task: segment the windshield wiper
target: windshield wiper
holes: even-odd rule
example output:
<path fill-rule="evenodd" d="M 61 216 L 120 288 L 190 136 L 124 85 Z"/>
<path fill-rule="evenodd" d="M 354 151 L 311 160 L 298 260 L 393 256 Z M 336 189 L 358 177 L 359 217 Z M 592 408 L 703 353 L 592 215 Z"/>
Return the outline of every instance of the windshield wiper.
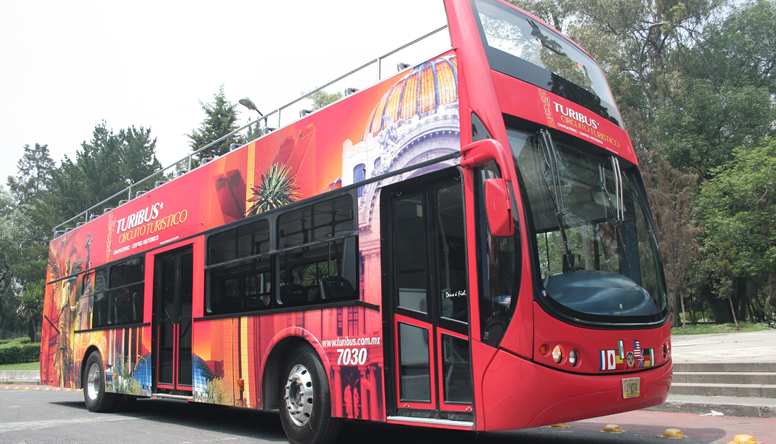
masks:
<path fill-rule="evenodd" d="M 598 164 L 599 168 L 599 180 L 601 188 L 607 199 L 608 205 L 605 209 L 605 215 L 607 222 L 612 219 L 609 214 L 609 207 L 614 208 L 615 214 L 612 223 L 619 224 L 624 221 L 624 211 L 622 178 L 618 160 L 614 155 L 610 155 L 609 159 L 615 187 L 614 196 L 609 192 L 605 168 L 603 162 Z"/>
<path fill-rule="evenodd" d="M 544 182 L 550 196 L 555 212 L 564 252 L 563 259 L 563 273 L 574 270 L 574 257 L 570 249 L 565 224 L 565 217 L 567 209 L 562 189 L 559 166 L 560 162 L 560 158 L 549 131 L 542 129 L 538 131 L 545 163 Z"/>
<path fill-rule="evenodd" d="M 608 188 L 605 169 L 603 165 L 599 163 L 599 182 L 601 189 L 604 193 L 609 205 L 605 210 L 606 214 L 606 219 L 610 220 L 608 208 L 610 207 L 614 208 L 615 212 L 614 222 L 619 223 L 624 222 L 624 196 L 621 170 L 618 158 L 612 154 L 609 158 L 613 175 L 615 188 L 613 197 Z"/>

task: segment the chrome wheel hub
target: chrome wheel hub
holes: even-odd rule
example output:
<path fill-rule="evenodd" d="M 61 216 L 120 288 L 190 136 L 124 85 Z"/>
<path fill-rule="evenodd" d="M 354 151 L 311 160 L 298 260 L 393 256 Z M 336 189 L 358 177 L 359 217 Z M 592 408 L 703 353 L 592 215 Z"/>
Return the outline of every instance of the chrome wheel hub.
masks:
<path fill-rule="evenodd" d="M 87 395 L 89 399 L 94 401 L 98 398 L 100 390 L 100 380 L 99 382 L 100 371 L 99 364 L 95 362 L 89 368 L 87 374 L 87 380 L 86 389 Z"/>
<path fill-rule="evenodd" d="M 296 364 L 291 370 L 289 374 L 285 385 L 284 394 L 285 405 L 291 419 L 297 427 L 305 426 L 310 420 L 312 413 L 314 402 L 313 384 L 311 375 L 307 368 L 300 364 Z"/>

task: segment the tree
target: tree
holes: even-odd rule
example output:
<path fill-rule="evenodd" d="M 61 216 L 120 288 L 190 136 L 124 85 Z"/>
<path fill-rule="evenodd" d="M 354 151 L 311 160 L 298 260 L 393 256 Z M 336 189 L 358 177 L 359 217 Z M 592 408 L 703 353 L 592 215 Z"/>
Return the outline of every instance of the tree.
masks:
<path fill-rule="evenodd" d="M 567 24 L 574 19 L 574 15 L 577 10 L 576 2 L 565 0 L 509 0 L 514 4 L 523 9 L 530 11 L 552 26 L 556 29 L 562 32 L 566 29 Z"/>
<path fill-rule="evenodd" d="M 15 206 L 12 198 L 4 187 L 0 187 L 0 337 L 15 334 L 20 330 L 21 325 L 16 313 L 18 303 L 16 295 L 16 284 L 13 276 L 12 267 L 15 260 L 14 254 L 16 250 L 13 237 L 14 229 L 11 218 Z"/>
<path fill-rule="evenodd" d="M 36 281 L 28 282 L 22 289 L 19 302 L 16 311 L 17 316 L 27 325 L 27 333 L 33 343 L 36 340 L 37 328 L 40 325 L 43 306 L 43 302 L 45 282 L 43 278 Z"/>
<path fill-rule="evenodd" d="M 319 90 L 309 96 L 309 98 L 312 102 L 312 110 L 317 110 L 339 100 L 344 96 L 341 92 L 328 93 L 322 90 Z"/>
<path fill-rule="evenodd" d="M 776 93 L 776 17 L 776 2 L 759 0 L 734 9 L 729 16 L 719 23 L 715 23 L 705 28 L 702 39 L 703 43 L 682 55 L 683 62 L 682 67 L 689 76 L 708 79 L 713 85 L 723 85 L 748 86 L 756 88 L 766 88 L 771 94 Z"/>
<path fill-rule="evenodd" d="M 34 146 L 24 145 L 24 153 L 17 164 L 18 177 L 12 176 L 8 177 L 8 185 L 13 197 L 17 204 L 23 205 L 35 198 L 39 196 L 42 192 L 46 191 L 51 179 L 51 173 L 55 166 L 48 149 L 47 145 L 35 144 Z"/>
<path fill-rule="evenodd" d="M 141 180 L 161 169 L 161 165 L 156 156 L 156 138 L 151 138 L 151 129 L 149 128 L 131 126 L 120 130 L 116 136 L 120 142 L 120 175 L 128 182 L 133 183 Z"/>
<path fill-rule="evenodd" d="M 17 316 L 19 322 L 26 326 L 27 333 L 34 342 L 40 319 L 44 278 L 48 251 L 48 241 L 54 221 L 51 214 L 41 203 L 50 190 L 52 177 L 55 166 L 46 145 L 35 144 L 34 146 L 25 145 L 23 155 L 17 164 L 17 175 L 8 178 L 8 184 L 11 191 L 10 198 L 15 205 L 3 213 L 4 224 L 1 229 L 5 230 L 4 237 L 6 243 L 3 247 L 5 273 L 8 283 L 4 290 L 9 301 L 13 301 L 14 309 L 3 313 L 11 313 Z"/>
<path fill-rule="evenodd" d="M 776 315 L 776 221 L 776 138 L 768 138 L 758 145 L 750 148 L 741 147 L 734 150 L 733 160 L 713 171 L 714 177 L 702 185 L 698 201 L 698 215 L 703 227 L 701 250 L 704 268 L 720 296 L 729 298 L 732 307 L 743 304 L 749 313 L 759 317 Z M 763 296 L 764 303 L 747 307 L 752 301 L 746 288 L 740 286 L 744 280 L 755 285 L 754 292 Z"/>
<path fill-rule="evenodd" d="M 224 136 L 238 129 L 237 120 L 237 112 L 236 105 L 227 100 L 222 85 L 214 95 L 212 101 L 208 103 L 201 103 L 201 107 L 205 114 L 205 118 L 197 129 L 193 130 L 189 135 L 191 150 L 195 151 Z M 240 135 L 235 134 L 218 143 L 211 149 L 204 153 L 202 157 L 216 156 L 224 154 L 229 151 L 232 144 L 241 144 L 245 142 Z"/>
<path fill-rule="evenodd" d="M 712 170 L 730 160 L 734 147 L 754 144 L 771 132 L 774 114 L 772 100 L 766 87 L 755 87 L 750 85 L 736 86 L 729 83 L 714 85 L 710 80 L 686 78 L 684 82 L 676 87 L 676 95 L 668 100 L 666 104 L 657 110 L 653 126 L 654 132 L 653 139 L 673 166 L 694 172 L 704 178 L 708 178 Z"/>
<path fill-rule="evenodd" d="M 680 313 L 677 323 L 681 325 L 688 320 L 686 301 L 689 295 L 688 286 L 694 264 L 699 260 L 699 245 L 697 239 L 700 231 L 693 216 L 693 203 L 698 187 L 698 176 L 675 168 L 666 160 L 655 152 L 647 152 L 641 159 L 642 174 L 648 191 L 649 199 L 657 227 L 657 234 L 662 256 L 667 266 L 664 269 L 667 290 L 670 304 L 674 313 Z"/>
<path fill-rule="evenodd" d="M 51 177 L 51 192 L 46 195 L 46 203 L 61 220 L 73 215 L 74 209 L 83 210 L 116 193 L 160 169 L 160 164 L 155 155 L 156 139 L 151 136 L 151 129 L 132 126 L 115 132 L 104 121 L 95 126 L 90 140 L 82 142 L 73 159 L 66 155 L 57 169 L 53 171 Z M 148 188 L 153 184 L 145 184 Z"/>

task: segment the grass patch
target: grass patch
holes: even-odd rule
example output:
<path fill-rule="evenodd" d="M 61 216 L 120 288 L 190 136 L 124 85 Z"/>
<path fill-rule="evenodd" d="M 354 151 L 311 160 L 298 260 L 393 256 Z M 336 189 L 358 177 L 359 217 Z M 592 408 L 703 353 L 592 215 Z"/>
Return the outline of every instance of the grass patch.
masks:
<path fill-rule="evenodd" d="M 31 342 L 29 337 L 15 337 L 17 338 L 12 338 L 0 339 L 0 346 L 6 345 L 9 344 L 22 344 Z"/>
<path fill-rule="evenodd" d="M 7 370 L 39 370 L 39 362 L 27 362 L 25 363 L 4 364 L 0 364 L 0 371 Z"/>
<path fill-rule="evenodd" d="M 760 323 L 740 322 L 737 330 L 734 323 L 715 324 L 686 324 L 685 326 L 672 328 L 672 335 L 688 335 L 705 334 L 726 333 L 747 332 L 760 331 L 769 329 L 768 325 L 764 323 Z"/>

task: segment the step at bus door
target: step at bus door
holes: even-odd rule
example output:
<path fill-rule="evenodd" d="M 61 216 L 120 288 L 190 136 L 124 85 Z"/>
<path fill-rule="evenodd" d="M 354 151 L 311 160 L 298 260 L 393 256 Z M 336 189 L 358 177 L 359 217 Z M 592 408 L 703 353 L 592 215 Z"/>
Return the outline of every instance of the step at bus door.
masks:
<path fill-rule="evenodd" d="M 468 302 L 463 193 L 458 170 L 448 170 L 422 179 L 413 179 L 382 190 L 381 204 L 385 320 L 390 329 L 386 334 L 386 355 L 389 415 L 459 419 L 472 419 L 472 387 L 470 362 Z"/>
<path fill-rule="evenodd" d="M 192 314 L 192 246 L 188 246 L 155 256 L 154 269 L 154 314 L 155 326 L 154 331 L 156 389 L 165 391 L 181 391 L 190 392 L 192 384 L 192 363 L 191 340 Z"/>

